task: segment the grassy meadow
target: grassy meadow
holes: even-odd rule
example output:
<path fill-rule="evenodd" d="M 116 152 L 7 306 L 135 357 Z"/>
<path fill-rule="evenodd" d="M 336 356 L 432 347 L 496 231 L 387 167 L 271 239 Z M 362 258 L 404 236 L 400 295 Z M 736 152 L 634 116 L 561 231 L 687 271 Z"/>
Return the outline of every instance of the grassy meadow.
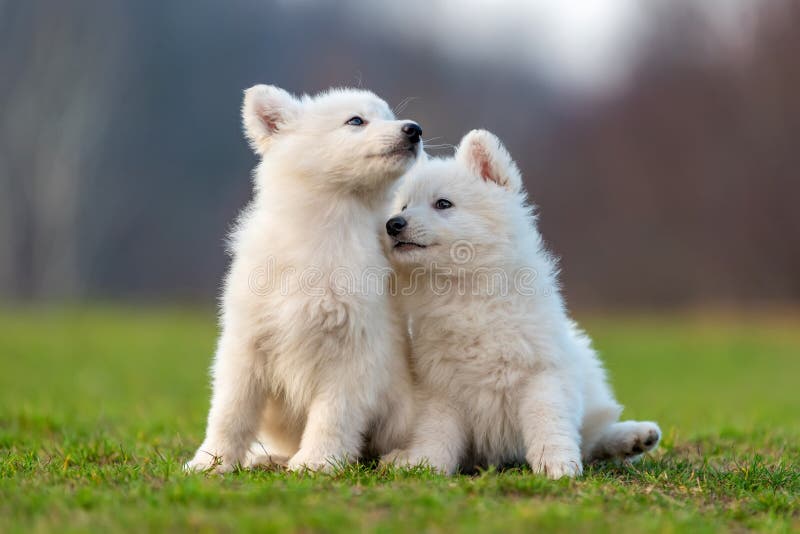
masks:
<path fill-rule="evenodd" d="M 579 480 L 547 481 L 522 468 L 447 478 L 425 471 L 381 470 L 372 465 L 354 466 L 332 475 L 299 475 L 263 469 L 226 475 L 183 474 L 181 466 L 202 438 L 209 394 L 207 373 L 216 334 L 213 309 L 51 308 L 6 309 L 0 313 L 0 532 L 145 531 L 233 531 L 528 532 L 534 530 L 600 532 L 761 530 L 779 532 L 800 531 L 800 316 L 789 314 L 767 318 L 732 316 L 578 316 L 605 359 L 619 400 L 627 406 L 624 417 L 658 420 L 666 435 L 657 453 L 636 466 L 590 466 Z"/>

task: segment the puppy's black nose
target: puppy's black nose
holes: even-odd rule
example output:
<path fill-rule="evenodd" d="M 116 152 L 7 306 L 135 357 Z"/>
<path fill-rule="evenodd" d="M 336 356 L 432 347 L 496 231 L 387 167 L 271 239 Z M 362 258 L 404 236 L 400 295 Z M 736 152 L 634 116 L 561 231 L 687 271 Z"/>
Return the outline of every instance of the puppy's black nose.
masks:
<path fill-rule="evenodd" d="M 415 144 L 419 142 L 422 134 L 422 129 L 418 124 L 411 122 L 404 124 L 401 130 L 408 138 L 411 143 Z"/>
<path fill-rule="evenodd" d="M 397 216 L 388 220 L 386 224 L 386 230 L 389 235 L 394 237 L 398 235 L 407 225 L 407 221 L 403 217 Z"/>

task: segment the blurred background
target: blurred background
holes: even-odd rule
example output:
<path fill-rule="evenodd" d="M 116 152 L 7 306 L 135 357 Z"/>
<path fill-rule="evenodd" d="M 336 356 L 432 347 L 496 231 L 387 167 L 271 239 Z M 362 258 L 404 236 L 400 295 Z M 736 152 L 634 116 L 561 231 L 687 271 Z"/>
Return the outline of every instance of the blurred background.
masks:
<path fill-rule="evenodd" d="M 377 2 L 307 0 L 275 2 L 250 0 L 173 2 L 105 0 L 0 1 L 0 296 L 8 302 L 106 300 L 213 302 L 227 262 L 222 240 L 251 191 L 249 172 L 256 162 L 241 135 L 238 112 L 244 87 L 268 82 L 302 94 L 342 85 L 369 87 L 393 106 L 410 99 L 402 115 L 420 121 L 431 144 L 455 144 L 470 128 L 484 127 L 500 135 L 520 165 L 533 200 L 540 208 L 542 232 L 562 263 L 565 292 L 572 307 L 610 309 L 783 306 L 797 304 L 800 294 L 800 60 L 800 3 L 790 0 L 596 0 L 576 2 L 501 0 L 488 7 L 475 0 Z M 447 147 L 430 153 L 448 155 Z"/>
<path fill-rule="evenodd" d="M 177 470 L 201 442 L 209 397 L 209 368 L 217 334 L 215 306 L 227 262 L 224 238 L 251 194 L 250 172 L 257 162 L 241 134 L 239 111 L 244 89 L 257 83 L 272 83 L 296 93 L 313 93 L 341 85 L 369 88 L 422 124 L 432 154 L 447 156 L 466 131 L 480 126 L 500 135 L 521 167 L 548 246 L 561 258 L 563 288 L 571 311 L 593 338 L 627 418 L 658 421 L 665 433 L 659 458 L 719 460 L 719 455 L 757 454 L 781 465 L 798 466 L 800 435 L 800 208 L 800 0 L 417 0 L 398 2 L 342 0 L 169 0 L 0 0 L 0 459 L 41 458 L 37 473 L 53 471 L 49 520 L 56 530 L 67 526 L 57 497 L 97 483 L 67 463 L 105 470 L 127 461 L 137 471 L 155 457 Z M 33 493 L 28 506 L 15 486 L 28 477 L 28 468 L 4 468 L 11 476 L 5 515 L 0 486 L 0 518 L 38 515 L 46 502 Z M 126 481 L 119 486 L 138 526 L 142 507 L 127 497 L 137 492 Z M 119 512 L 102 504 L 99 514 L 117 518 Z"/>

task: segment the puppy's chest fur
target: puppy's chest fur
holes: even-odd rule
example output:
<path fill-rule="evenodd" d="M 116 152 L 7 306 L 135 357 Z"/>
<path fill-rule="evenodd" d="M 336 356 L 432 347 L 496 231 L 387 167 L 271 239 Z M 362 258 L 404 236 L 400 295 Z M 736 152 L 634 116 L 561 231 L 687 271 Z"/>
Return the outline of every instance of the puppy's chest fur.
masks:
<path fill-rule="evenodd" d="M 526 316 L 508 301 L 490 302 L 461 303 L 416 314 L 412 322 L 414 366 L 418 377 L 425 388 L 447 396 L 453 406 L 459 410 L 470 435 L 471 449 L 477 462 L 500 464 L 517 460 L 524 454 L 519 414 L 522 388 L 541 365 L 535 340 L 528 336 Z"/>
<path fill-rule="evenodd" d="M 382 252 L 370 211 L 354 202 L 351 209 L 343 209 L 334 217 L 327 213 L 324 223 L 314 224 L 315 217 L 323 218 L 312 210 L 304 210 L 301 218 L 285 209 L 258 209 L 254 206 L 241 221 L 233 242 L 234 263 L 229 278 L 225 304 L 244 310 L 256 343 L 260 362 L 255 366 L 263 376 L 263 381 L 283 390 L 290 389 L 298 384 L 316 384 L 333 359 L 346 367 L 369 368 L 379 382 L 384 382 L 386 364 L 402 331 L 399 321 L 391 312 L 386 289 L 388 264 Z M 262 278 L 253 279 L 255 272 Z"/>
<path fill-rule="evenodd" d="M 427 379 L 441 387 L 488 390 L 500 393 L 512 391 L 533 372 L 537 365 L 536 347 L 528 340 L 525 314 L 518 311 L 513 303 L 489 300 L 457 303 L 437 308 L 431 306 L 412 319 L 415 361 L 418 371 Z"/>

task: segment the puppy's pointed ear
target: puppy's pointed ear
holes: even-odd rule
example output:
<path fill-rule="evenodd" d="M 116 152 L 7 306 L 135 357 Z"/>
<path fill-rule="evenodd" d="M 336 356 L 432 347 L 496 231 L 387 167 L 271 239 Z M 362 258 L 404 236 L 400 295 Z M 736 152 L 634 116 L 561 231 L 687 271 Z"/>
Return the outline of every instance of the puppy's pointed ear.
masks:
<path fill-rule="evenodd" d="M 520 171 L 501 141 L 493 134 L 485 130 L 472 130 L 462 139 L 456 153 L 456 159 L 466 165 L 469 170 L 484 180 L 495 184 L 514 192 L 519 191 L 522 186 L 522 181 Z"/>
<path fill-rule="evenodd" d="M 268 147 L 270 139 L 285 126 L 299 115 L 301 107 L 300 101 L 284 90 L 274 86 L 266 85 L 256 85 L 246 90 L 242 107 L 242 116 L 244 132 L 252 148 L 258 154 L 262 156 Z"/>

